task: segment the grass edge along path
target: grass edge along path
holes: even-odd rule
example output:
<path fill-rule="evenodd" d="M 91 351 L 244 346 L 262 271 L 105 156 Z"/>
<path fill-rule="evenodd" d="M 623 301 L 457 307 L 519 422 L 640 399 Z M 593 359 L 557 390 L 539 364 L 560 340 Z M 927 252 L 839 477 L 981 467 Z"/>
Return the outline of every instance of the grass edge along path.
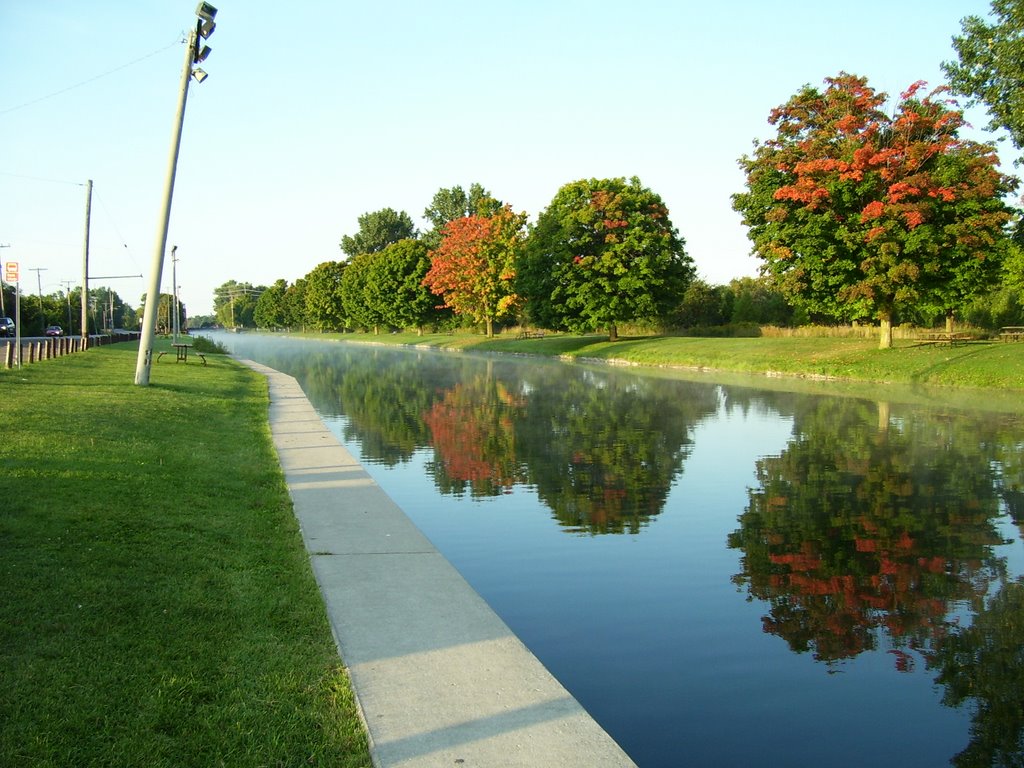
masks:
<path fill-rule="evenodd" d="M 365 731 L 338 655 L 270 436 L 266 379 L 232 361 L 213 354 L 209 364 L 155 364 L 149 388 L 133 385 L 137 344 L 122 344 L 0 373 L 3 437 L 0 441 L 0 673 L 0 765 L 63 766 L 370 766 Z"/>

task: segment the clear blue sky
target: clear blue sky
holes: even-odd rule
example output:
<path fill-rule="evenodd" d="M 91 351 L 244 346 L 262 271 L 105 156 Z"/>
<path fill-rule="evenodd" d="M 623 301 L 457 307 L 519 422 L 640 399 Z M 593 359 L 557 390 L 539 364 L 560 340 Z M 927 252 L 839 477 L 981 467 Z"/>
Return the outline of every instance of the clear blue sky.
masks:
<path fill-rule="evenodd" d="M 168 244 L 178 246 L 180 294 L 191 315 L 211 312 L 213 288 L 230 279 L 261 284 L 300 278 L 322 261 L 340 259 L 339 238 L 356 232 L 359 214 L 387 207 L 407 211 L 417 223 L 438 188 L 477 182 L 534 219 L 563 184 L 581 178 L 635 175 L 664 198 L 702 277 L 715 284 L 758 272 L 744 229 L 729 200 L 744 184 L 735 160 L 771 133 L 766 116 L 805 83 L 817 84 L 842 70 L 866 76 L 875 88 L 896 95 L 918 79 L 941 85 L 940 62 L 954 58 L 950 42 L 965 15 L 989 13 L 988 0 L 863 0 L 857 3 L 746 0 L 696 3 L 679 0 L 519 0 L 513 3 L 395 1 L 390 2 L 213 0 L 219 11 L 205 82 L 190 87 Z M 103 281 L 136 307 L 149 279 L 183 55 L 183 32 L 195 22 L 192 0 L 0 1 L 0 245 L 0 261 L 18 260 L 25 293 L 55 293 L 64 281 L 81 282 L 86 179 L 94 180 L 90 275 L 144 274 L 144 278 Z M 161 290 L 171 292 L 170 260 L 166 262 Z M 985 115 L 968 113 L 980 129 Z"/>

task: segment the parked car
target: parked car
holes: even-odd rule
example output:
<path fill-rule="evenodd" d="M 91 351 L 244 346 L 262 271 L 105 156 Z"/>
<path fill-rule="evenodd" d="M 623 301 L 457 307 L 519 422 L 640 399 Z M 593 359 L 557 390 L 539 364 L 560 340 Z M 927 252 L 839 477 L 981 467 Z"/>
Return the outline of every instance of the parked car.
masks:
<path fill-rule="evenodd" d="M 63 330 L 61 326 L 57 325 L 51 325 L 46 328 L 45 333 L 46 336 L 58 337 L 63 335 Z"/>
<path fill-rule="evenodd" d="M 8 336 L 12 337 L 16 335 L 14 320 L 8 317 L 2 317 L 0 320 L 0 336 Z"/>

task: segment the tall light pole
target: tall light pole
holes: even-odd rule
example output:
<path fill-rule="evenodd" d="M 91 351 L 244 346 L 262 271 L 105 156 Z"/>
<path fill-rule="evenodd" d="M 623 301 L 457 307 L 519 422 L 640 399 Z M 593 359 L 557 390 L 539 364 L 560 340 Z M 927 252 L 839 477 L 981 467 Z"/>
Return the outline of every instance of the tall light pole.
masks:
<path fill-rule="evenodd" d="M 178 259 L 176 255 L 177 246 L 173 245 L 171 250 L 172 258 L 172 285 L 173 311 L 174 313 L 172 326 L 173 328 L 173 341 L 177 344 L 179 333 L 179 319 L 178 288 L 176 274 L 176 266 Z"/>
<path fill-rule="evenodd" d="M 149 384 L 155 329 L 160 301 L 160 286 L 178 156 L 189 84 L 193 77 L 201 83 L 208 76 L 203 70 L 193 66 L 207 59 L 211 49 L 204 44 L 200 50 L 199 40 L 208 38 L 214 32 L 217 9 L 205 2 L 200 2 L 196 10 L 197 22 L 188 35 L 179 92 L 179 102 L 173 130 L 162 211 L 159 222 L 152 264 L 152 272 L 147 291 L 142 330 L 135 375 L 135 385 L 145 386 Z"/>

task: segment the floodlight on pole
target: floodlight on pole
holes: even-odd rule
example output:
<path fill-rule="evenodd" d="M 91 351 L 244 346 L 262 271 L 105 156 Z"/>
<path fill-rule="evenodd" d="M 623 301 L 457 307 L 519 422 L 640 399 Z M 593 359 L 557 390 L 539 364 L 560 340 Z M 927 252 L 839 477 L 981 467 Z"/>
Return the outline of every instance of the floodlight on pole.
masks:
<path fill-rule="evenodd" d="M 204 2 L 200 2 L 196 9 L 196 16 L 203 22 L 208 22 L 213 23 L 217 13 L 217 9 L 208 3 Z"/>
<path fill-rule="evenodd" d="M 198 42 L 201 36 L 205 39 L 212 33 L 217 9 L 208 3 L 200 2 L 196 10 L 197 21 L 187 36 L 187 47 L 179 90 L 179 102 L 173 130 L 161 215 L 159 220 L 152 264 L 152 271 L 146 296 L 142 331 L 135 375 L 135 385 L 148 386 L 150 377 L 153 348 L 160 297 L 160 283 L 166 245 L 173 191 L 189 84 L 193 76 L 199 83 L 206 79 L 207 73 L 194 67 L 200 54 Z M 205 24 L 210 24 L 204 35 L 203 30 Z M 208 55 L 209 49 L 204 47 Z"/>

